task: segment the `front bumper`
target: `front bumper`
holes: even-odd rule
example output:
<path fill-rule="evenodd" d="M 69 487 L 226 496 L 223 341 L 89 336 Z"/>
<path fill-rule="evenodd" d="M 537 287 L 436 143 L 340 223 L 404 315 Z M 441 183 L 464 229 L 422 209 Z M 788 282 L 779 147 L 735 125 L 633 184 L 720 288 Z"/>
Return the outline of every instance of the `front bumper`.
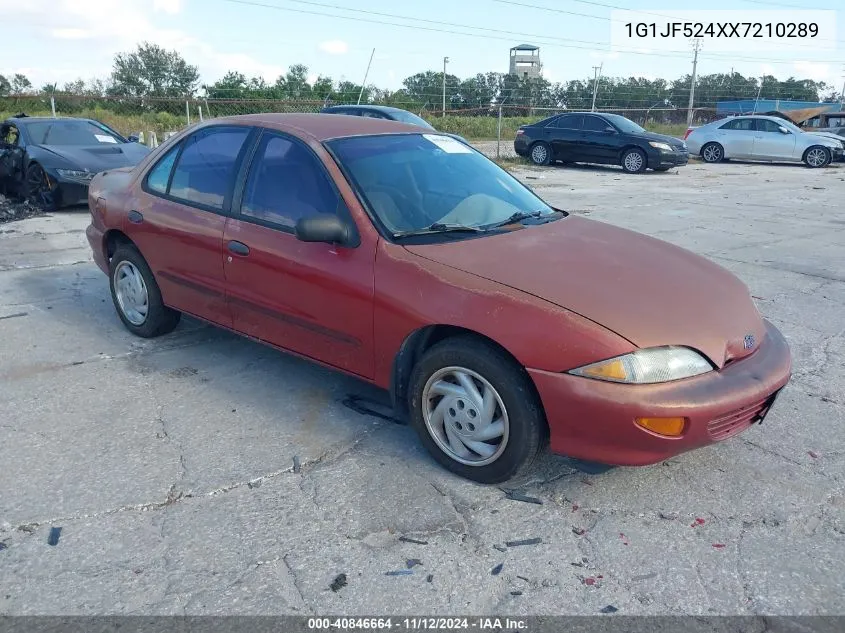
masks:
<path fill-rule="evenodd" d="M 654 168 L 676 166 L 682 166 L 687 164 L 689 160 L 689 152 L 659 150 L 649 157 L 649 161 L 648 168 Z"/>
<path fill-rule="evenodd" d="M 82 181 L 75 179 L 65 178 L 59 175 L 56 170 L 47 170 L 47 175 L 51 185 L 51 188 L 57 208 L 71 206 L 87 204 L 88 198 L 88 191 L 90 180 L 86 181 Z"/>
<path fill-rule="evenodd" d="M 791 373 L 791 354 L 785 338 L 770 322 L 765 321 L 767 335 L 752 355 L 729 364 L 720 370 L 687 379 L 653 385 L 628 385 L 585 378 L 567 374 L 528 369 L 541 397 L 550 429 L 550 444 L 553 452 L 584 460 L 619 465 L 645 465 L 659 462 L 675 455 L 720 441 L 744 431 L 767 414 L 776 395 L 789 380 Z M 665 437 L 644 429 L 635 423 L 635 417 L 676 417 L 686 417 L 685 429 L 680 437 Z"/>

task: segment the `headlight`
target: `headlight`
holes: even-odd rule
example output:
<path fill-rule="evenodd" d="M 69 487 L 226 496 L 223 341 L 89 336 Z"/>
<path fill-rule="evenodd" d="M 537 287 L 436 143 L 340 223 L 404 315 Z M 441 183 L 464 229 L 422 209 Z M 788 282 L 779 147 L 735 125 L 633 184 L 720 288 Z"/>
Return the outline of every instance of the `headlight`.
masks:
<path fill-rule="evenodd" d="M 57 173 L 64 178 L 79 180 L 90 180 L 96 175 L 92 172 L 80 170 L 56 169 Z"/>
<path fill-rule="evenodd" d="M 639 350 L 634 352 L 574 369 L 567 373 L 585 377 L 614 382 L 634 384 L 645 384 L 666 382 L 703 374 L 714 369 L 710 362 L 693 350 L 685 347 L 667 346 Z"/>
<path fill-rule="evenodd" d="M 667 143 L 659 142 L 651 141 L 653 142 L 649 142 L 649 145 L 655 148 L 666 151 L 672 151 L 672 147 L 668 144 Z"/>

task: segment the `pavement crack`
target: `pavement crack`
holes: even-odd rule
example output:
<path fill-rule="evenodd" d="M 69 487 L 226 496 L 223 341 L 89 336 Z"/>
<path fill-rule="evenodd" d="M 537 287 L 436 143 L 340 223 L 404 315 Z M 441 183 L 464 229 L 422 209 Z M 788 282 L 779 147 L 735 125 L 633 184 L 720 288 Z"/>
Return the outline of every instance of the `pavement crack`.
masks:
<path fill-rule="evenodd" d="M 313 614 L 314 612 L 307 601 L 299 584 L 299 580 L 297 574 L 287 559 L 290 555 L 289 553 L 280 558 L 291 577 L 293 586 L 302 601 L 303 604 L 308 612 Z"/>

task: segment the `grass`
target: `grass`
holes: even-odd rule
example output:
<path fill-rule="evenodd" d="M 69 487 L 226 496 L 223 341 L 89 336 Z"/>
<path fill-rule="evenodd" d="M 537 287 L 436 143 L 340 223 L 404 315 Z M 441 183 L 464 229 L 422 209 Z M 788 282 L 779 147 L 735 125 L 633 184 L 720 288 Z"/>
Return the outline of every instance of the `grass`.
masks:
<path fill-rule="evenodd" d="M 96 119 L 125 135 L 139 132 L 154 131 L 161 143 L 166 132 L 178 130 L 185 125 L 185 117 L 166 112 L 135 114 L 123 114 L 102 108 L 92 108 L 65 115 Z M 426 115 L 426 119 L 440 131 L 461 135 L 471 141 L 496 140 L 497 136 L 498 119 L 494 117 L 480 116 L 462 116 L 448 115 L 444 117 L 433 115 Z M 510 141 L 514 138 L 519 127 L 540 120 L 545 117 L 503 117 L 501 121 L 501 138 L 506 141 Z M 686 124 L 662 124 L 652 122 L 645 126 L 650 131 L 673 136 L 682 137 L 686 130 Z M 30 111 L 29 116 L 51 116 L 49 111 Z M 0 121 L 12 115 L 12 112 L 0 112 Z"/>

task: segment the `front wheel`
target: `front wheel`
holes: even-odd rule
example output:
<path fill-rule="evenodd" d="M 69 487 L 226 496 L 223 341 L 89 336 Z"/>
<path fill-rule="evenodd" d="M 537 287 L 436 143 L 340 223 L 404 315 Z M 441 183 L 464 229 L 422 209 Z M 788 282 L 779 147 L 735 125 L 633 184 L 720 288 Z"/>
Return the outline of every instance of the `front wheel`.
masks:
<path fill-rule="evenodd" d="M 542 166 L 549 165 L 552 159 L 552 154 L 550 146 L 544 142 L 538 142 L 532 146 L 529 155 L 530 160 L 533 164 Z"/>
<path fill-rule="evenodd" d="M 45 171 L 38 163 L 31 163 L 26 171 L 26 184 L 25 189 L 26 199 L 37 208 L 50 212 L 57 210 L 56 194 Z"/>
<path fill-rule="evenodd" d="M 832 159 L 830 151 L 826 147 L 820 146 L 811 146 L 805 153 L 803 160 L 808 167 L 813 168 L 818 168 L 826 166 Z"/>
<path fill-rule="evenodd" d="M 413 371 L 409 393 L 411 421 L 422 443 L 438 463 L 454 473 L 477 482 L 490 484 L 506 481 L 527 469 L 533 461 L 545 439 L 546 421 L 528 374 L 499 349 L 473 337 L 454 337 L 438 343 L 425 353 Z"/>
<path fill-rule="evenodd" d="M 129 331 L 143 338 L 151 338 L 171 332 L 179 323 L 182 314 L 165 306 L 162 299 L 160 290 L 151 270 L 142 255 L 133 245 L 121 245 L 117 249 L 110 262 L 110 287 L 113 301 L 119 317 Z"/>
<path fill-rule="evenodd" d="M 637 148 L 631 148 L 624 153 L 621 160 L 621 164 L 625 172 L 630 173 L 640 173 L 646 170 L 647 166 L 647 158 L 644 152 Z"/>

